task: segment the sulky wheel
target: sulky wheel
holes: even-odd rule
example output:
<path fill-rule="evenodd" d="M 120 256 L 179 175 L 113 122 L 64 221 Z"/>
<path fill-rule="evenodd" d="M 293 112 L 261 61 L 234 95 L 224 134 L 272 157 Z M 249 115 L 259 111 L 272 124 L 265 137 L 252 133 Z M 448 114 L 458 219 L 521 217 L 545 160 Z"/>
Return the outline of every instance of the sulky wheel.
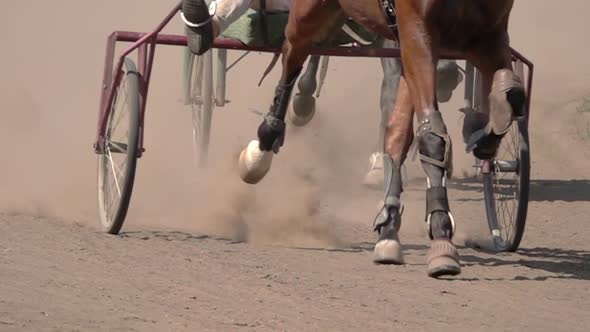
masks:
<path fill-rule="evenodd" d="M 184 103 L 191 114 L 192 120 L 193 144 L 194 156 L 199 167 L 204 167 L 207 163 L 213 110 L 214 106 L 212 49 L 201 56 L 197 56 L 193 55 L 188 48 L 185 48 L 184 63 Z"/>
<path fill-rule="evenodd" d="M 480 96 L 481 94 L 481 75 L 477 69 L 471 64 L 467 62 L 465 72 L 465 78 L 464 107 L 460 111 L 464 113 L 464 116 L 469 116 L 471 112 L 477 112 L 480 110 L 481 100 Z M 480 178 L 481 174 L 482 161 L 475 157 L 473 166 L 475 170 L 474 178 Z"/>
<path fill-rule="evenodd" d="M 527 214 L 529 194 L 530 176 L 530 159 L 528 129 L 528 110 L 524 111 L 525 116 L 517 119 L 503 139 L 496 158 L 491 161 L 485 161 L 486 165 L 483 172 L 485 206 L 489 226 L 497 251 L 517 251 L 524 232 Z M 523 78 L 523 70 L 522 63 L 517 62 L 515 70 L 516 74 Z"/>
<path fill-rule="evenodd" d="M 128 210 L 133 188 L 138 152 L 140 106 L 139 97 L 139 83 L 140 77 L 132 60 L 125 58 L 122 78 L 118 85 L 112 87 L 115 91 L 110 114 L 108 118 L 105 135 L 104 152 L 98 156 L 98 194 L 99 212 L 102 229 L 106 232 L 112 234 L 118 234 L 123 224 Z"/>

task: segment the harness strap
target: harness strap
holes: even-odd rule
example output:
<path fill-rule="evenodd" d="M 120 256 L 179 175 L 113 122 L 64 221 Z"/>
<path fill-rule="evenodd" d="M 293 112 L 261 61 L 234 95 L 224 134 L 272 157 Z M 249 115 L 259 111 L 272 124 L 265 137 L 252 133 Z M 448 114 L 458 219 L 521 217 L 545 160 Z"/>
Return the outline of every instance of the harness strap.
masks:
<path fill-rule="evenodd" d="M 397 36 L 398 32 L 398 28 L 396 14 L 395 4 L 395 0 L 378 0 L 380 1 L 387 20 L 388 22 L 388 26 Z"/>
<path fill-rule="evenodd" d="M 444 156 L 442 161 L 437 160 L 422 154 L 417 148 L 418 155 L 421 161 L 437 166 L 441 168 L 445 169 L 451 166 L 451 149 L 452 149 L 450 136 L 448 135 L 446 127 L 443 121 L 441 113 L 438 111 L 432 113 L 422 121 L 419 125 L 416 135 L 419 139 L 419 137 L 428 133 L 433 134 L 441 138 L 445 143 L 445 147 Z"/>

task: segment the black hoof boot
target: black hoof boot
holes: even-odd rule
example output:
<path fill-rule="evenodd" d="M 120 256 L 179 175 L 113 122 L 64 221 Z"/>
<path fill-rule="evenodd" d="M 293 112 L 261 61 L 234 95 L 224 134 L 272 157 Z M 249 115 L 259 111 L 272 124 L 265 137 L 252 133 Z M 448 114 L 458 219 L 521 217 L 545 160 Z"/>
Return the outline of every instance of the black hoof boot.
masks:
<path fill-rule="evenodd" d="M 211 19 L 208 6 L 205 0 L 182 0 L 182 16 L 186 26 L 186 31 L 189 50 L 196 55 L 201 55 L 207 52 L 212 46 L 214 37 L 213 34 Z"/>
<path fill-rule="evenodd" d="M 489 122 L 489 118 L 487 114 L 470 109 L 460 109 L 465 115 L 463 123 L 462 132 L 463 140 L 467 147 L 467 152 L 473 152 L 475 157 L 481 160 L 486 160 L 494 157 L 502 138 L 493 134 L 486 134 L 486 127 Z"/>
<path fill-rule="evenodd" d="M 265 119 L 258 128 L 259 147 L 261 151 L 273 151 L 275 154 L 279 152 L 280 147 L 283 145 L 285 136 L 286 126 L 284 122 L 276 117 L 270 113 L 265 115 Z"/>

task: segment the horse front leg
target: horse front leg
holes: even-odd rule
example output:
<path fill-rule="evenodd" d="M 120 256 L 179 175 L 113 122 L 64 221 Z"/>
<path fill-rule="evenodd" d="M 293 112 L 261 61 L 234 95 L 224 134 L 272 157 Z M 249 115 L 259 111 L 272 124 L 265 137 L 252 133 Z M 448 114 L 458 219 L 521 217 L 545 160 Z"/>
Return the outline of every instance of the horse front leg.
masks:
<path fill-rule="evenodd" d="M 478 68 L 482 75 L 481 94 L 482 98 L 481 105 L 481 112 L 469 118 L 466 116 L 464 120 L 464 139 L 467 144 L 467 152 L 473 151 L 475 157 L 483 160 L 494 158 L 503 137 L 510 128 L 514 118 L 524 116 L 524 108 L 526 97 L 524 86 L 520 78 L 512 71 L 512 60 L 507 31 L 503 30 L 496 33 L 496 37 L 483 43 L 468 55 L 468 59 Z"/>
<path fill-rule="evenodd" d="M 435 94 L 436 74 L 435 67 L 437 62 L 437 58 L 434 52 L 436 40 L 432 40 L 432 31 L 429 31 L 421 15 L 421 9 L 414 6 L 414 2 L 402 1 L 398 6 L 400 40 L 405 77 L 412 93 L 412 100 L 419 124 L 416 136 L 420 160 L 427 177 L 426 204 L 426 220 L 429 236 L 432 241 L 427 257 L 427 271 L 429 276 L 434 277 L 445 275 L 455 275 L 461 272 L 458 253 L 452 241 L 455 225 L 453 218 L 450 212 L 446 183 L 446 177 L 450 177 L 452 166 L 451 141 L 438 106 Z"/>
<path fill-rule="evenodd" d="M 301 71 L 310 49 L 314 41 L 325 40 L 342 21 L 343 15 L 337 1 L 308 0 L 294 3 L 289 15 L 289 19 L 285 32 L 286 40 L 283 46 L 282 57 L 283 70 L 279 83 L 276 87 L 272 105 L 258 129 L 258 140 L 253 140 L 241 153 L 239 159 L 239 172 L 243 181 L 250 184 L 255 184 L 262 180 L 270 169 L 273 155 L 278 153 L 284 143 L 286 126 L 285 119 L 294 85 Z"/>
<path fill-rule="evenodd" d="M 380 96 L 380 107 L 381 113 L 376 144 L 373 151 L 369 159 L 369 171 L 364 175 L 363 184 L 368 187 L 374 189 L 383 189 L 384 179 L 384 167 L 383 160 L 385 149 L 384 143 L 386 139 L 386 133 L 392 112 L 396 106 L 396 96 L 402 92 L 398 91 L 401 74 L 402 65 L 399 58 L 380 58 L 383 74 Z M 387 48 L 398 48 L 397 42 L 387 39 L 382 42 L 382 47 Z"/>
<path fill-rule="evenodd" d="M 269 112 L 265 114 L 264 119 L 258 128 L 257 136 L 258 140 L 251 141 L 248 145 L 241 153 L 239 159 L 239 172 L 243 181 L 250 184 L 255 184 L 262 180 L 271 168 L 273 155 L 278 153 L 284 143 L 286 128 L 285 118 L 294 85 L 301 71 L 304 62 L 307 56 L 306 48 L 294 43 L 288 38 L 285 43 L 283 49 L 283 70 L 281 78 L 275 89 L 275 94 Z"/>
<path fill-rule="evenodd" d="M 403 190 L 401 169 L 413 140 L 413 108 L 409 90 L 405 80 L 402 76 L 399 81 L 397 92 L 397 100 L 395 104 L 395 109 L 390 115 L 385 129 L 383 163 L 385 195 L 382 208 L 374 222 L 374 230 L 378 232 L 379 237 L 374 249 L 374 262 L 378 264 L 404 264 L 402 249 L 398 234 L 401 226 L 401 216 L 402 212 L 401 195 Z"/>

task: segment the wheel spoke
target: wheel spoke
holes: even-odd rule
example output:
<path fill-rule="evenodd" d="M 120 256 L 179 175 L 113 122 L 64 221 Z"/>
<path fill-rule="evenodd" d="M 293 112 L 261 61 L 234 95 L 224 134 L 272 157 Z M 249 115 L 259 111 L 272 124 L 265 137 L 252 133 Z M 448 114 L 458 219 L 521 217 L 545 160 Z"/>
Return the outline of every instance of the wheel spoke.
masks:
<path fill-rule="evenodd" d="M 117 192 L 119 196 L 120 199 L 121 195 L 121 190 L 118 181 L 118 173 L 115 169 L 116 167 L 111 155 L 110 150 L 107 149 L 108 155 L 108 160 L 109 160 L 114 177 L 112 178 L 114 179 L 117 190 Z"/>
<path fill-rule="evenodd" d="M 128 105 L 129 98 L 127 86 L 127 80 L 124 80 L 120 83 L 123 85 L 124 91 L 124 96 L 123 105 Z M 114 129 L 116 129 L 118 126 L 124 114 L 127 114 L 125 112 L 121 111 L 119 114 L 115 123 L 112 127 Z M 118 105 L 118 100 L 117 103 Z"/>
<path fill-rule="evenodd" d="M 520 167 L 519 162 L 519 134 L 516 121 L 501 144 L 499 156 L 501 156 L 495 169 L 493 185 L 493 194 L 495 202 L 496 227 L 498 228 L 499 235 L 506 244 L 510 239 L 513 234 L 518 210 L 518 201 L 520 184 L 518 171 Z M 502 172 L 500 166 L 505 166 L 509 163 L 515 163 L 515 167 L 509 167 L 509 172 Z"/>

